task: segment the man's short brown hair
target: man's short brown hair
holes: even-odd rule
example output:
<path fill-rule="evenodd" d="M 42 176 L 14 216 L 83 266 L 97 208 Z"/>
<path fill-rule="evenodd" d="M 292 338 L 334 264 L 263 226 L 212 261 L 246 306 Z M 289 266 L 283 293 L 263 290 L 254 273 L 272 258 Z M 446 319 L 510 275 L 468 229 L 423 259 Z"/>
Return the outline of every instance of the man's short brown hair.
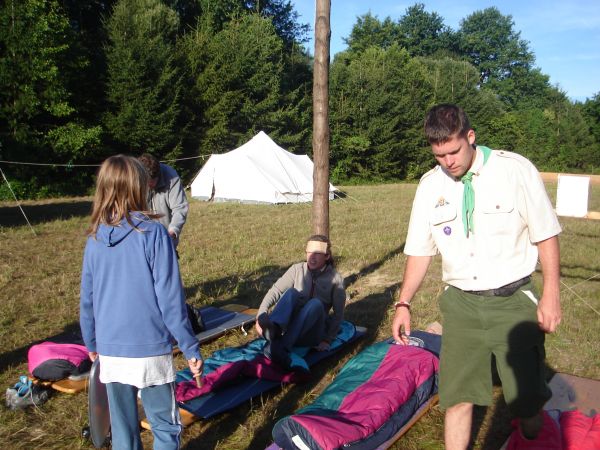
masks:
<path fill-rule="evenodd" d="M 471 128 L 469 120 L 466 114 L 462 108 L 453 104 L 440 104 L 431 108 L 426 116 L 424 126 L 425 134 L 430 144 L 438 144 L 446 142 L 454 136 L 466 136 Z"/>
<path fill-rule="evenodd" d="M 140 161 L 147 171 L 150 179 L 157 179 L 160 174 L 160 163 L 158 159 L 154 156 L 148 153 L 144 153 L 138 157 L 139 162 Z"/>

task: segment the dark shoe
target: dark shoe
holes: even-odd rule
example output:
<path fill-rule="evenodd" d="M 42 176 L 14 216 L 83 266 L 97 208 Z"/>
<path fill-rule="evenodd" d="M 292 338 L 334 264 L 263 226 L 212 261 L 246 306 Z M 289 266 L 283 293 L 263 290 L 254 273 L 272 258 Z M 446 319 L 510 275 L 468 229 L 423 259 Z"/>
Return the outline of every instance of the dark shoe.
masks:
<path fill-rule="evenodd" d="M 271 321 L 267 313 L 262 313 L 257 319 L 260 326 L 263 331 L 263 336 L 266 341 L 271 342 L 281 336 L 281 330 L 279 326 Z"/>
<path fill-rule="evenodd" d="M 264 355 L 268 358 L 275 362 L 276 362 L 286 369 L 290 369 L 292 360 L 290 355 L 288 351 L 284 348 L 280 340 L 278 339 L 272 341 L 268 341 L 264 348 Z"/>

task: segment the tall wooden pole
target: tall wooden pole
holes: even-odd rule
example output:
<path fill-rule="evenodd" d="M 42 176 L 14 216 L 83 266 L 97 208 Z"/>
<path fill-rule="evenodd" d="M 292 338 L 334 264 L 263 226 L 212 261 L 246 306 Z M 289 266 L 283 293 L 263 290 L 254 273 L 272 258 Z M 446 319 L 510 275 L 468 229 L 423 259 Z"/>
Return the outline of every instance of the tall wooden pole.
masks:
<path fill-rule="evenodd" d="M 316 0 L 315 39 L 315 46 L 313 76 L 313 138 L 312 142 L 314 166 L 313 177 L 313 202 L 312 211 L 313 233 L 329 236 L 329 142 L 330 138 L 329 125 L 328 91 L 329 79 L 330 27 L 330 20 L 331 0 Z"/>

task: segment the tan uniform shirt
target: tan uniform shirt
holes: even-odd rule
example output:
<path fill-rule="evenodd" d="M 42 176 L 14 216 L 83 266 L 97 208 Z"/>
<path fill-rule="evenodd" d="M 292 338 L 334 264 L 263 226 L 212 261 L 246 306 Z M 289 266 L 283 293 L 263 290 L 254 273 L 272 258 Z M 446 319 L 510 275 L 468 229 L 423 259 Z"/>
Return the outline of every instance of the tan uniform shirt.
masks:
<path fill-rule="evenodd" d="M 424 256 L 442 255 L 443 281 L 462 290 L 482 290 L 498 288 L 529 275 L 535 270 L 538 254 L 536 243 L 560 234 L 561 229 L 538 171 L 527 159 L 515 153 L 504 151 L 493 151 L 484 166 L 482 152 L 478 148 L 476 158 L 471 169 L 475 174 L 472 183 L 475 195 L 474 230 L 467 238 L 464 232 L 462 217 L 463 184 L 438 166 L 423 176 L 416 192 L 404 251 L 407 255 Z"/>

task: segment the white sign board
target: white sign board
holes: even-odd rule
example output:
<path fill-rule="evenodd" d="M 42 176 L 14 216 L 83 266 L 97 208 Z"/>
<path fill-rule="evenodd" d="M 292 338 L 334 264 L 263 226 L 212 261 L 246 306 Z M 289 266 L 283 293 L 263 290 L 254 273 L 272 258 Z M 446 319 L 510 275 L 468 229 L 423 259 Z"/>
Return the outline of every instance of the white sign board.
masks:
<path fill-rule="evenodd" d="M 588 212 L 588 200 L 590 177 L 582 176 L 558 175 L 558 181 L 556 203 L 556 213 L 561 216 L 582 217 L 586 217 Z"/>

